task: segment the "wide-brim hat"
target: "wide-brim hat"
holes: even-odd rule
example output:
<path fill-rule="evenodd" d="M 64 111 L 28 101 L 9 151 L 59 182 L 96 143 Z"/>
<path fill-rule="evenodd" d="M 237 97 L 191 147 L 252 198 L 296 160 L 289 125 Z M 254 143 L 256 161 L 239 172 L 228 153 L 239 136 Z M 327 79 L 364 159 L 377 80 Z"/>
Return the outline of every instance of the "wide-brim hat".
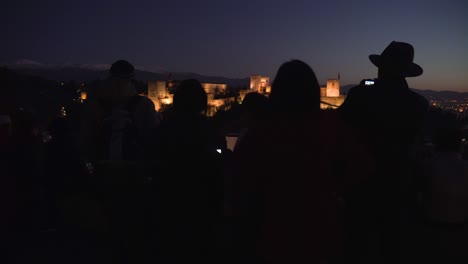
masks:
<path fill-rule="evenodd" d="M 422 67 L 421 67 L 413 62 L 414 58 L 414 50 L 413 46 L 407 43 L 392 41 L 385 49 L 380 55 L 374 54 L 370 55 L 369 58 L 372 63 L 379 68 L 385 68 L 399 71 L 406 77 L 414 77 L 422 75 L 423 71 Z"/>

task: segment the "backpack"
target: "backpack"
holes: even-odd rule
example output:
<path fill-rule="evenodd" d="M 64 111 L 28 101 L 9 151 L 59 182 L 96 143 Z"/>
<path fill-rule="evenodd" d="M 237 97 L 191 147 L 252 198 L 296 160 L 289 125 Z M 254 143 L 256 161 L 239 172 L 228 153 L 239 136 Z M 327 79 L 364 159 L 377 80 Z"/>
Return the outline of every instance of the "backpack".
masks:
<path fill-rule="evenodd" d="M 124 106 L 114 106 L 109 103 L 102 100 L 98 102 L 104 111 L 104 116 L 100 130 L 99 153 L 98 158 L 99 160 L 122 161 L 131 161 L 138 160 L 142 154 L 142 145 L 139 141 L 138 130 L 135 119 L 135 109 L 141 99 L 141 97 L 137 95 L 130 98 Z"/>

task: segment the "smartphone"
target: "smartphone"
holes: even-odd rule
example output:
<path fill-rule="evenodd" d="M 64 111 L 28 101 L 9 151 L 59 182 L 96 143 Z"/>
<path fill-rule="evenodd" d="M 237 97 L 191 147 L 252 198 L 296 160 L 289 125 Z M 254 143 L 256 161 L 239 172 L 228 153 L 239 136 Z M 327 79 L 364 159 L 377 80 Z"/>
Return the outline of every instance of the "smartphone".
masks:
<path fill-rule="evenodd" d="M 226 138 L 227 148 L 232 151 L 234 151 L 234 149 L 236 145 L 238 139 L 238 135 L 227 135 Z"/>
<path fill-rule="evenodd" d="M 366 86 L 369 86 L 374 85 L 375 82 L 372 80 L 366 80 L 365 83 Z"/>

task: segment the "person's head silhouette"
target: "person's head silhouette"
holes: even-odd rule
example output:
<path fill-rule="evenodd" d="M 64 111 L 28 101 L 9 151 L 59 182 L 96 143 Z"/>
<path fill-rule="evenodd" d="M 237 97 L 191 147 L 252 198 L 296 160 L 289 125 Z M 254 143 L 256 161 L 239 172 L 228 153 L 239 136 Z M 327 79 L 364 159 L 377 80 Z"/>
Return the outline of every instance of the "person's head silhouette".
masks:
<path fill-rule="evenodd" d="M 320 87 L 314 72 L 309 65 L 299 60 L 293 60 L 283 64 L 279 69 L 272 85 L 270 100 L 273 110 L 277 112 L 293 112 L 316 111 L 320 110 Z"/>
<path fill-rule="evenodd" d="M 136 90 L 134 84 L 134 74 L 135 70 L 134 66 L 125 60 L 119 60 L 113 63 L 109 71 L 109 77 L 107 81 L 103 83 L 98 93 L 98 97 L 111 97 L 128 96 L 132 96 L 136 94 Z"/>
<path fill-rule="evenodd" d="M 269 103 L 268 98 L 263 95 L 256 92 L 251 92 L 253 93 L 248 93 L 245 97 L 242 102 L 242 110 L 243 114 L 246 114 L 254 118 L 260 118 L 266 115 L 269 109 Z"/>
<path fill-rule="evenodd" d="M 174 94 L 174 100 L 173 105 L 175 113 L 184 114 L 199 114 L 206 110 L 207 106 L 207 95 L 205 91 L 201 85 L 197 80 L 193 79 L 189 79 L 181 82 L 179 86 L 176 90 Z"/>
<path fill-rule="evenodd" d="M 423 69 L 418 65 L 413 62 L 414 58 L 414 50 L 413 46 L 407 43 L 392 41 L 385 49 L 380 55 L 374 54 L 370 55 L 369 58 L 371 61 L 379 70 L 378 75 L 379 78 L 399 78 L 414 77 L 419 76 L 423 73 Z"/>
<path fill-rule="evenodd" d="M 125 60 L 119 60 L 115 62 L 111 66 L 110 70 L 110 74 L 111 78 L 116 78 L 121 79 L 132 80 L 134 77 L 134 73 L 135 69 L 134 66 L 127 61 Z"/>

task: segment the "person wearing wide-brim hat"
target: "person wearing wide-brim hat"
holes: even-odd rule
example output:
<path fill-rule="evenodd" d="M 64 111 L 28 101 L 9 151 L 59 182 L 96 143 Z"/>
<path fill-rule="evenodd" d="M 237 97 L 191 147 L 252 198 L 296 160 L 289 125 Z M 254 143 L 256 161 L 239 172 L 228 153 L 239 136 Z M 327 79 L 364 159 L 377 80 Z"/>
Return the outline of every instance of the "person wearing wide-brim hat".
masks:
<path fill-rule="evenodd" d="M 413 62 L 414 58 L 414 49 L 412 45 L 404 42 L 400 42 L 392 41 L 384 50 L 380 55 L 374 54 L 369 56 L 370 61 L 378 68 L 378 78 L 370 80 L 368 79 L 361 81 L 360 85 L 355 87 L 350 90 L 343 104 L 340 108 L 340 112 L 344 113 L 347 118 L 358 119 L 365 122 L 366 113 L 357 113 L 367 110 L 375 114 L 408 107 L 406 111 L 408 117 L 414 112 L 426 112 L 428 104 L 426 99 L 410 90 L 405 78 L 410 77 L 416 77 L 422 75 L 423 71 L 422 67 Z M 405 130 L 410 134 L 412 125 Z"/>
<path fill-rule="evenodd" d="M 377 67 L 379 68 L 379 78 L 381 74 L 385 75 L 390 74 L 395 77 L 416 77 L 422 75 L 423 69 L 417 64 L 413 62 L 414 58 L 414 50 L 413 46 L 407 43 L 393 41 L 382 53 L 381 55 L 373 54 L 369 56 L 370 61 Z"/>
<path fill-rule="evenodd" d="M 368 165 L 375 168 L 374 177 L 365 188 L 350 194 L 346 199 L 349 206 L 346 215 L 346 223 L 352 223 L 348 226 L 347 249 L 347 258 L 351 263 L 359 262 L 360 249 L 368 248 L 369 242 L 362 238 L 377 231 L 380 235 L 378 246 L 385 263 L 399 263 L 399 247 L 402 240 L 400 234 L 403 229 L 400 222 L 401 212 L 408 208 L 414 203 L 410 201 L 411 193 L 411 186 L 414 162 L 411 155 L 418 143 L 423 141 L 422 132 L 424 121 L 429 104 L 425 98 L 409 89 L 406 78 L 419 76 L 423 74 L 423 68 L 414 62 L 414 47 L 408 43 L 392 41 L 380 55 L 373 54 L 369 56 L 370 61 L 378 68 L 378 78 L 370 80 L 363 80 L 360 84 L 349 91 L 344 103 L 340 106 L 339 111 L 345 121 L 349 122 L 356 130 L 361 142 L 368 146 L 369 151 L 375 159 L 375 164 Z M 369 226 L 374 226 L 378 230 L 369 230 Z"/>

